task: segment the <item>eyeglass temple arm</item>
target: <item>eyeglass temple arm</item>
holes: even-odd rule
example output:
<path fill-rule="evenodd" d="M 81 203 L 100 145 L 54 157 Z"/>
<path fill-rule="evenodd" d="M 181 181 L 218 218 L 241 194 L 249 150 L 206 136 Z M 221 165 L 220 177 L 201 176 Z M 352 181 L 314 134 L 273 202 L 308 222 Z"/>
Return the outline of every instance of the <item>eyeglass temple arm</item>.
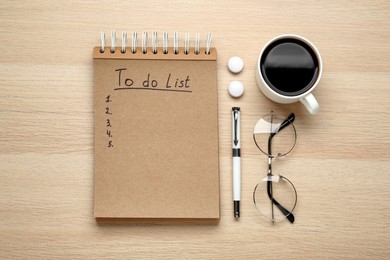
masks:
<path fill-rule="evenodd" d="M 275 204 L 280 211 L 285 215 L 288 220 L 292 223 L 295 221 L 295 217 L 294 217 L 293 213 L 292 213 L 281 205 L 280 203 L 273 198 L 272 191 L 272 181 L 267 180 L 267 191 L 268 195 L 271 200 L 273 204 Z"/>
<path fill-rule="evenodd" d="M 272 182 L 271 180 L 267 180 L 267 193 L 269 198 L 273 204 L 277 206 L 277 207 L 286 217 L 291 223 L 293 223 L 295 219 L 294 215 L 288 210 L 281 205 L 278 201 L 273 198 L 272 186 Z M 269 156 L 269 163 L 268 176 L 272 176 L 272 158 L 273 157 Z M 269 146 L 269 152 L 270 150 L 270 144 Z"/>
<path fill-rule="evenodd" d="M 292 113 L 279 125 L 279 127 L 275 129 L 275 130 L 270 133 L 270 139 L 283 129 L 292 123 L 295 119 L 295 115 L 296 114 Z"/>
<path fill-rule="evenodd" d="M 276 134 L 289 125 L 295 120 L 295 115 L 296 114 L 292 113 L 280 124 L 280 126 L 270 133 L 268 144 L 269 165 L 269 170 L 268 175 L 272 175 L 272 167 L 271 165 L 272 159 L 271 155 L 272 153 L 271 149 L 272 139 Z M 272 181 L 267 180 L 267 192 L 269 197 L 273 204 L 275 204 L 281 212 L 285 215 L 288 220 L 292 223 L 296 220 L 293 214 L 285 208 L 277 201 L 273 198 L 272 189 Z"/>

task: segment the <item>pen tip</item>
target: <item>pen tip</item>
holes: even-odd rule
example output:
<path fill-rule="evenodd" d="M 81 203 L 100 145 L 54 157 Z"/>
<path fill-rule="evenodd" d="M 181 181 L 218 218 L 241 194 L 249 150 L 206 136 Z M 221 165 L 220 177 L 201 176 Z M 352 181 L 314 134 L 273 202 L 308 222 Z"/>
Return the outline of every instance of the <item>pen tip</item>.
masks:
<path fill-rule="evenodd" d="M 235 218 L 239 218 L 240 216 L 240 201 L 234 201 L 234 216 Z"/>

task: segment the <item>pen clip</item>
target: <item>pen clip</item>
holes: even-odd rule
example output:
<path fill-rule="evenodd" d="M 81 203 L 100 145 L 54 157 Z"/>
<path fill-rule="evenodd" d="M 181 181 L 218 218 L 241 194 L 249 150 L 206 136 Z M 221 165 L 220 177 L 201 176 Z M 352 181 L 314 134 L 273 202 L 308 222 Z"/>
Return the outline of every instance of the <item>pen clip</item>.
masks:
<path fill-rule="evenodd" d="M 233 128 L 234 134 L 234 145 L 237 146 L 238 142 L 237 134 L 238 130 L 237 132 L 238 128 L 237 130 L 238 120 L 238 112 L 239 111 L 235 110 L 233 112 L 234 126 L 234 130 Z"/>

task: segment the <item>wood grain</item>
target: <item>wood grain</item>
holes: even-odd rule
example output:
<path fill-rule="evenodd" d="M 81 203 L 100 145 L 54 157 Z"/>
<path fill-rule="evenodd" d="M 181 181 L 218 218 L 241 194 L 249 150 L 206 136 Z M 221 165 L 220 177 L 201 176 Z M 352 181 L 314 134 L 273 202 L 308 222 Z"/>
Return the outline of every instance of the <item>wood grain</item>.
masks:
<path fill-rule="evenodd" d="M 386 1 L 200 1 L 110 1 L 106 2 L 80 1 L 1 1 L 0 6 L 0 40 L 1 44 L 0 73 L 0 123 L 2 127 L 0 158 L 0 254 L 2 259 L 51 259 L 55 258 L 78 259 L 93 258 L 128 259 L 283 259 L 386 259 L 390 258 L 390 133 L 390 3 Z M 97 225 L 92 217 L 93 185 L 93 83 L 92 48 L 99 45 L 100 29 L 123 31 L 158 31 L 201 32 L 204 40 L 207 31 L 213 32 L 213 45 L 218 52 L 221 207 L 222 218 L 218 225 L 162 224 Z M 314 93 L 321 106 L 320 114 L 311 117 L 301 104 L 281 105 L 267 100 L 258 89 L 254 80 L 257 56 L 265 43 L 273 37 L 286 33 L 294 33 L 307 37 L 318 47 L 324 62 L 323 79 Z M 283 173 L 296 184 L 299 200 L 294 225 L 285 222 L 273 225 L 259 215 L 252 201 L 252 189 L 266 171 L 266 160 L 253 144 L 252 129 L 259 118 L 271 110 L 284 114 L 295 112 L 298 141 L 296 149 L 283 160 L 275 161 L 274 170 Z M 238 221 L 233 220 L 231 173 L 230 111 L 232 106 L 240 106 L 242 114 L 242 218 Z M 243 98 L 233 99 L 228 95 L 227 86 L 231 80 L 241 80 L 246 88 Z M 237 75 L 230 74 L 226 68 L 228 58 L 239 55 L 245 62 L 244 71 Z"/>

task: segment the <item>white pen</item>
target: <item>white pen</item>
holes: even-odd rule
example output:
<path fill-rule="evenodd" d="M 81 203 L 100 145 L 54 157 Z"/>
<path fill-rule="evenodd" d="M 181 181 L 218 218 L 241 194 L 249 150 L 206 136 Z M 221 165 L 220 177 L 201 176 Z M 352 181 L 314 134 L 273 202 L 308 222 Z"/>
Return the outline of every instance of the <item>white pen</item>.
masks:
<path fill-rule="evenodd" d="M 233 192 L 234 214 L 235 219 L 240 217 L 240 201 L 241 171 L 240 148 L 240 107 L 232 107 L 232 163 L 233 185 Z"/>

